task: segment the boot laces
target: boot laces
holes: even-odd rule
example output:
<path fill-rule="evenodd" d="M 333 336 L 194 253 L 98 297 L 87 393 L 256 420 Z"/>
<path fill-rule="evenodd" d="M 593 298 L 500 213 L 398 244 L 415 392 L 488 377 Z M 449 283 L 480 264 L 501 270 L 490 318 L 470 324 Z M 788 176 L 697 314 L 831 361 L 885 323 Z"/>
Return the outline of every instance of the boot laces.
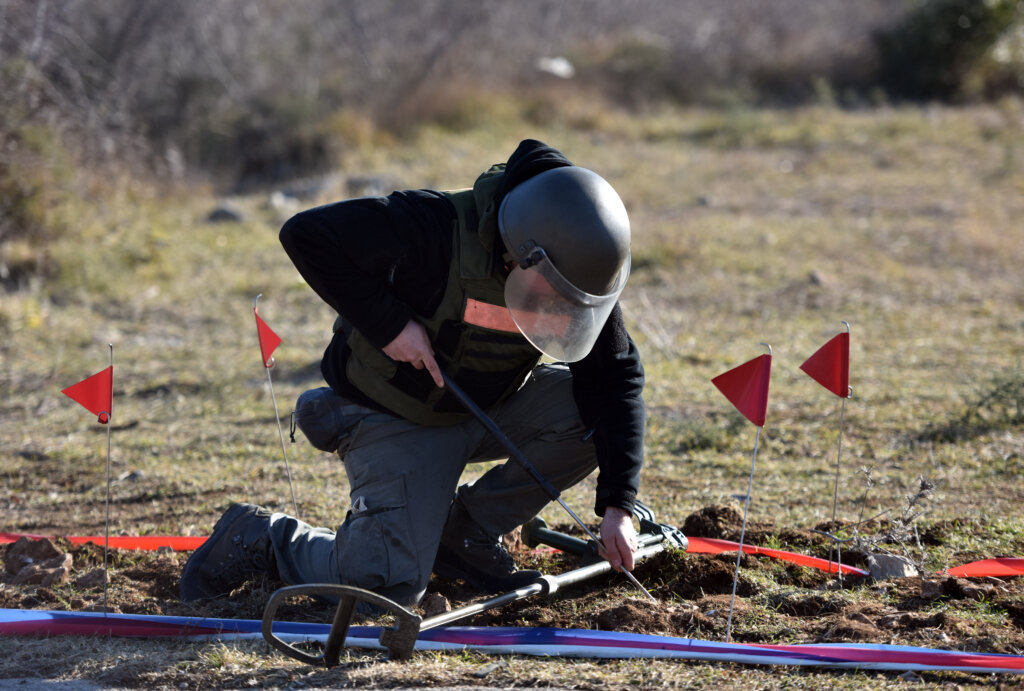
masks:
<path fill-rule="evenodd" d="M 481 530 L 477 534 L 464 539 L 464 546 L 467 552 L 474 553 L 487 557 L 503 570 L 514 573 L 517 569 L 514 559 L 505 547 L 500 538 L 488 535 Z"/>
<path fill-rule="evenodd" d="M 267 546 L 260 542 L 264 542 L 263 538 L 257 540 L 252 544 L 246 544 L 243 535 L 237 534 L 231 538 L 231 543 L 234 548 L 228 556 L 219 563 L 218 576 L 231 576 L 237 574 L 244 574 L 267 571 L 269 564 L 267 557 Z"/>

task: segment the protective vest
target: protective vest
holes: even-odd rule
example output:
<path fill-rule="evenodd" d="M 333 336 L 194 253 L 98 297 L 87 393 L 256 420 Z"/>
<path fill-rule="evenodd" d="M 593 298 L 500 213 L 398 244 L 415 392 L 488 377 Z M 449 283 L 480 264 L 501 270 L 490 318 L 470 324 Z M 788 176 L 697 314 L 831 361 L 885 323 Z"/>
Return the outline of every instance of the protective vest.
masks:
<path fill-rule="evenodd" d="M 499 241 L 495 197 L 503 176 L 504 164 L 498 164 L 480 176 L 472 189 L 445 193 L 457 211 L 453 231 L 451 267 L 445 293 L 434 314 L 428 318 L 416 317 L 426 330 L 439 365 L 479 406 L 486 409 L 515 392 L 538 362 L 541 354 L 520 334 L 505 305 L 502 266 L 496 259 L 495 243 Z M 351 353 L 346 363 L 346 375 L 349 381 L 376 402 L 408 420 L 425 425 L 455 425 L 470 417 L 458 400 L 444 389 L 437 388 L 428 372 L 390 359 L 374 346 L 358 331 L 339 318 L 334 327 L 344 329 Z"/>

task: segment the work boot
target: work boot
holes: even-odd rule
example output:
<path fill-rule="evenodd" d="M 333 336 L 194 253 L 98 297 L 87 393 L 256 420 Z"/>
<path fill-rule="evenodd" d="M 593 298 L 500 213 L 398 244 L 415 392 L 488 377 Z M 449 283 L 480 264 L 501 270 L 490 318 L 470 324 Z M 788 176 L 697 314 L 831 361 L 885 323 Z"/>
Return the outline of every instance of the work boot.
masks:
<path fill-rule="evenodd" d="M 433 569 L 434 574 L 444 578 L 461 578 L 485 593 L 494 593 L 514 590 L 531 583 L 542 575 L 538 570 L 518 570 L 513 558 L 503 545 L 499 536 L 488 533 L 471 518 L 460 501 L 456 499 L 453 503 L 444 529 Z"/>
<path fill-rule="evenodd" d="M 254 576 L 266 574 L 276 578 L 276 563 L 269 536 L 270 512 L 253 504 L 238 503 L 231 506 L 218 521 L 211 535 L 190 557 L 183 568 L 180 585 L 181 599 L 186 602 L 226 595 Z"/>

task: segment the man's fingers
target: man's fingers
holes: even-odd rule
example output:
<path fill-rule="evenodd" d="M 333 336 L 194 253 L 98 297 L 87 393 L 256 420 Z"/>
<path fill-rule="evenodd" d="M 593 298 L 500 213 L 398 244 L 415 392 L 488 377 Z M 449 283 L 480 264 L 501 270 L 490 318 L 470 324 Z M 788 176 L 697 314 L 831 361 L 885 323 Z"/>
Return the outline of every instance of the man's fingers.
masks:
<path fill-rule="evenodd" d="M 424 327 L 414 320 L 410 320 L 396 338 L 382 349 L 385 355 L 397 362 L 406 362 L 419 370 L 426 368 L 431 375 L 434 382 L 439 388 L 443 388 L 444 384 L 440 369 L 434 357 L 432 349 Z"/>
<path fill-rule="evenodd" d="M 633 554 L 634 550 L 628 540 L 624 540 L 624 544 L 620 552 L 622 556 L 622 567 L 626 570 L 631 572 L 634 568 L 634 559 Z"/>
<path fill-rule="evenodd" d="M 630 546 L 629 541 L 626 537 L 621 535 L 615 537 L 615 547 L 618 557 L 618 564 L 624 570 L 632 571 L 634 567 L 633 551 Z"/>
<path fill-rule="evenodd" d="M 602 550 L 602 554 L 615 571 L 620 571 L 624 568 L 631 571 L 633 567 L 633 562 L 632 553 L 625 541 L 620 536 L 614 536 L 611 540 L 605 539 L 606 547 Z"/>
<path fill-rule="evenodd" d="M 431 375 L 435 383 L 438 388 L 444 388 L 444 382 L 440 369 L 432 355 L 427 355 L 422 359 L 422 363 Z"/>
<path fill-rule="evenodd" d="M 410 361 L 414 368 L 418 370 L 426 369 L 431 375 L 434 382 L 438 388 L 444 388 L 444 382 L 440 369 L 432 355 L 428 353 L 424 353 L 414 360 Z"/>
<path fill-rule="evenodd" d="M 609 544 L 609 547 L 601 550 L 602 555 L 609 563 L 614 570 L 619 571 L 622 565 L 622 560 L 617 550 Z"/>

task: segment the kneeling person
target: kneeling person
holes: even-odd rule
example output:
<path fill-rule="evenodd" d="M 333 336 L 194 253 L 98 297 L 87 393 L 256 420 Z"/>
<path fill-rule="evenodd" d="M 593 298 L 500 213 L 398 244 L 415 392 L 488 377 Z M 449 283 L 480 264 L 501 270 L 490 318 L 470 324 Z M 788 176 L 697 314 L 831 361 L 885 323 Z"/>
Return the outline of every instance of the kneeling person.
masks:
<path fill-rule="evenodd" d="M 310 526 L 294 517 L 246 504 L 234 504 L 219 520 L 209 540 L 186 562 L 180 590 L 184 600 L 226 595 L 253 576 L 263 574 L 291 583 L 338 583 L 370 589 L 405 606 L 418 603 L 432 575 L 464 579 L 486 593 L 511 590 L 533 581 L 539 572 L 519 570 L 498 537 L 538 514 L 550 498 L 514 460 L 492 467 L 476 480 L 459 485 L 466 464 L 504 459 L 508 454 L 444 387 L 441 371 L 462 387 L 524 453 L 541 475 L 561 492 L 599 468 L 595 505 L 606 555 L 614 567 L 632 568 L 636 537 L 631 519 L 643 457 L 643 370 L 617 301 L 629 274 L 629 222 L 621 199 L 606 181 L 539 141 L 524 140 L 506 163 L 493 166 L 466 191 L 411 190 L 325 205 L 297 214 L 281 229 L 281 243 L 308 285 L 340 315 L 320 367 L 328 386 L 303 393 L 296 406 L 296 422 L 316 447 L 337 453 L 344 463 L 350 486 L 350 509 L 338 530 Z M 541 355 L 549 355 L 557 364 L 540 364 Z"/>

